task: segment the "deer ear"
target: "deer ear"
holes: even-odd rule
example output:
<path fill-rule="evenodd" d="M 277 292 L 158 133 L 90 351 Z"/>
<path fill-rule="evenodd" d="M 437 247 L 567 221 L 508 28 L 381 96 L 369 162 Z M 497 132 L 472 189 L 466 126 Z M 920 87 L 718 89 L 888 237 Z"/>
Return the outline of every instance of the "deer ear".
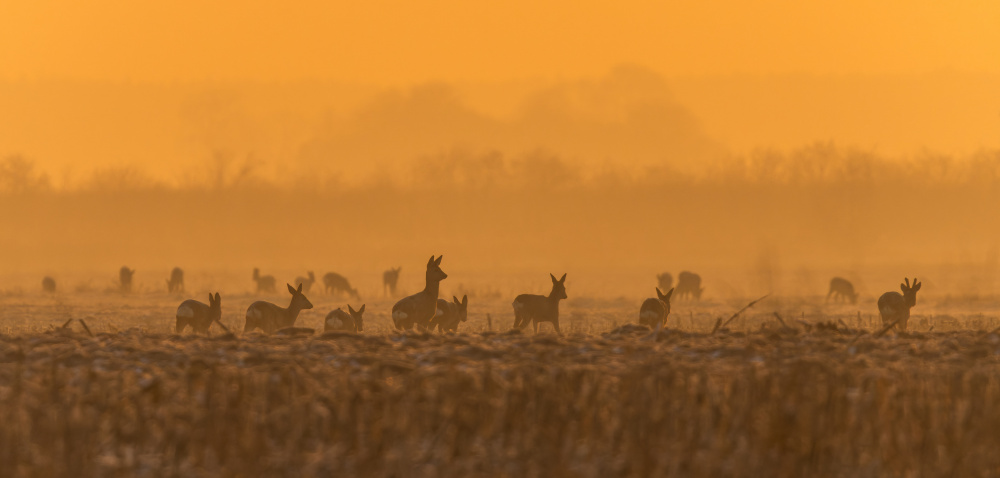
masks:
<path fill-rule="evenodd" d="M 434 256 L 432 255 L 429 260 L 427 265 L 429 266 L 433 264 L 434 264 L 435 260 Z"/>
<path fill-rule="evenodd" d="M 915 277 L 913 284 L 912 290 L 915 292 L 919 290 L 922 286 L 922 283 L 918 283 L 916 278 Z"/>
<path fill-rule="evenodd" d="M 296 293 L 296 289 L 291 286 L 291 285 L 286 283 L 286 285 L 288 289 L 289 292 L 294 295 Z"/>
<path fill-rule="evenodd" d="M 662 299 L 663 295 L 659 288 L 657 287 L 656 289 L 657 297 Z"/>
<path fill-rule="evenodd" d="M 674 292 L 674 288 L 672 288 L 665 294 L 664 299 L 665 301 L 669 302 L 673 292 Z"/>
<path fill-rule="evenodd" d="M 900 286 L 901 290 L 905 293 L 906 292 L 908 288 L 906 284 L 901 283 Z"/>
<path fill-rule="evenodd" d="M 212 294 L 213 293 L 209 293 L 209 298 L 210 304 L 214 302 L 214 298 Z"/>
<path fill-rule="evenodd" d="M 564 283 L 566 279 L 567 274 L 565 272 L 564 274 L 559 281 L 560 283 Z"/>
<path fill-rule="evenodd" d="M 467 305 L 468 303 L 468 298 L 466 293 L 464 296 L 463 294 L 462 305 Z"/>
<path fill-rule="evenodd" d="M 366 306 L 364 303 L 357 312 L 359 313 L 363 313 L 365 310 Z"/>
<path fill-rule="evenodd" d="M 353 314 L 353 313 L 357 313 L 356 312 L 348 303 L 348 311 Z"/>
<path fill-rule="evenodd" d="M 221 298 L 219 293 L 218 292 L 215 294 L 215 298 L 216 302 L 221 302 Z"/>
<path fill-rule="evenodd" d="M 550 277 L 553 283 L 557 283 L 558 281 L 554 275 L 550 273 Z"/>
<path fill-rule="evenodd" d="M 435 265 L 440 265 L 443 258 L 443 255 L 440 255 L 435 262 Z"/>
<path fill-rule="evenodd" d="M 456 304 L 460 305 L 461 303 L 457 297 L 458 296 L 453 296 L 453 302 Z"/>

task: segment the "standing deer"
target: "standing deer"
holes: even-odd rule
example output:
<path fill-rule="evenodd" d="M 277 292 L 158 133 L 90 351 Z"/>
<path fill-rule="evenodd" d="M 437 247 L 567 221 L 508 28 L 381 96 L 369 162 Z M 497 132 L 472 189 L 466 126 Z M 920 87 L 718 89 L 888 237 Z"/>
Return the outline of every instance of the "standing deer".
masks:
<path fill-rule="evenodd" d="M 267 275 L 261 276 L 258 268 L 254 268 L 252 278 L 256 283 L 258 294 L 263 293 L 276 293 L 276 279 L 271 275 Z"/>
<path fill-rule="evenodd" d="M 333 295 L 343 293 L 357 300 L 361 300 L 356 289 L 352 288 L 348 280 L 343 276 L 333 272 L 331 272 L 324 275 L 323 279 L 325 292 Z"/>
<path fill-rule="evenodd" d="M 557 333 L 560 333 L 558 318 L 558 311 L 559 301 L 567 298 L 565 287 L 566 273 L 558 280 L 550 273 L 552 288 L 548 296 L 528 294 L 522 294 L 516 297 L 512 304 L 514 309 L 515 316 L 514 329 L 526 328 L 529 323 L 533 323 L 535 333 L 537 333 L 539 322 L 551 322 Z"/>
<path fill-rule="evenodd" d="M 184 292 L 184 274 L 183 270 L 176 266 L 171 272 L 170 278 L 167 281 L 168 291 L 169 293 L 180 292 Z"/>
<path fill-rule="evenodd" d="M 180 334 L 189 324 L 195 333 L 207 334 L 212 323 L 221 320 L 221 299 L 218 291 L 214 296 L 209 292 L 209 305 L 193 299 L 186 300 L 180 304 L 176 312 L 176 318 L 175 333 Z"/>
<path fill-rule="evenodd" d="M 830 282 L 829 291 L 826 300 L 828 303 L 832 298 L 844 301 L 850 301 L 851 304 L 856 304 L 858 295 L 855 291 L 852 283 L 845 279 L 838 277 L 833 277 Z"/>
<path fill-rule="evenodd" d="M 436 327 L 440 332 L 451 331 L 457 331 L 458 323 L 467 321 L 468 309 L 468 300 L 467 295 L 463 295 L 461 302 L 457 297 L 453 296 L 453 302 L 450 302 L 445 299 L 438 299 L 435 314 L 430 324 L 430 329 L 433 331 Z"/>
<path fill-rule="evenodd" d="M 258 327 L 268 334 L 284 328 L 293 326 L 301 310 L 311 309 L 314 305 L 303 295 L 301 284 L 297 289 L 286 283 L 289 293 L 293 294 L 288 308 L 282 308 L 272 303 L 264 301 L 257 301 L 251 304 L 247 310 L 244 334 Z"/>
<path fill-rule="evenodd" d="M 659 288 L 663 290 L 669 290 L 673 288 L 673 278 L 671 274 L 667 272 L 657 275 L 657 279 Z"/>
<path fill-rule="evenodd" d="M 659 288 L 656 288 L 657 298 L 649 298 L 644 301 L 640 307 L 639 324 L 646 325 L 653 329 L 665 326 L 671 310 L 670 299 L 675 289 L 671 289 L 664 295 Z"/>
<path fill-rule="evenodd" d="M 893 291 L 884 293 L 878 300 L 878 306 L 883 326 L 888 326 L 895 322 L 898 330 L 906 332 L 907 324 L 910 315 L 910 310 L 916 303 L 916 294 L 922 285 L 915 277 L 911 287 L 909 280 L 904 278 L 905 283 L 901 283 L 902 294 Z"/>
<path fill-rule="evenodd" d="M 388 295 L 390 297 L 394 297 L 396 293 L 396 288 L 401 270 L 401 266 L 396 268 L 391 268 L 383 272 L 383 289 L 384 295 Z"/>
<path fill-rule="evenodd" d="M 43 292 L 50 293 L 54 293 L 56 290 L 56 283 L 54 279 L 49 276 L 45 276 L 42 281 L 42 286 Z"/>
<path fill-rule="evenodd" d="M 678 282 L 676 288 L 676 293 L 678 294 L 678 298 L 692 298 L 698 300 L 700 300 L 701 295 L 704 290 L 701 286 L 701 277 L 697 274 L 686 271 L 681 271 L 678 276 Z"/>
<path fill-rule="evenodd" d="M 126 293 L 130 293 L 132 289 L 133 276 L 136 270 L 130 269 L 126 266 L 123 266 L 119 272 L 119 278 L 120 288 L 121 292 Z"/>
<path fill-rule="evenodd" d="M 440 282 L 448 277 L 440 267 L 443 255 L 435 259 L 433 254 L 427 263 L 425 277 L 425 288 L 416 294 L 403 298 L 392 307 L 392 317 L 394 325 L 397 330 L 411 329 L 415 325 L 423 330 L 428 328 L 437 308 L 437 302 Z"/>
<path fill-rule="evenodd" d="M 358 310 L 354 310 L 348 303 L 348 313 L 339 308 L 330 312 L 326 317 L 324 321 L 324 332 L 334 331 L 359 332 L 363 332 L 363 314 L 366 307 L 364 303 Z"/>
<path fill-rule="evenodd" d="M 315 274 L 311 271 L 307 271 L 307 277 L 297 277 L 294 283 L 296 286 L 301 285 L 303 286 L 304 293 L 309 293 L 313 284 L 315 283 Z"/>

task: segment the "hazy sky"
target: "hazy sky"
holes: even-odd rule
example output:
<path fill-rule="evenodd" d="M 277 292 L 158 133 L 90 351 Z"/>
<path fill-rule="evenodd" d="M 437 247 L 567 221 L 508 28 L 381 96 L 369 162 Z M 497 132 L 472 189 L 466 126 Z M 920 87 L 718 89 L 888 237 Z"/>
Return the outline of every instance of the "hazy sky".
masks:
<path fill-rule="evenodd" d="M 1000 73 L 1000 2 L 990 1 L 861 0 L 667 1 L 564 1 L 512 0 L 502 1 L 380 0 L 359 2 L 301 1 L 110 0 L 72 1 L 40 0 L 3 0 L 0 4 L 0 79 L 73 78 L 154 81 L 222 79 L 283 80 L 313 78 L 396 84 L 433 80 L 470 81 L 593 76 L 624 62 L 640 63 L 666 76 L 739 73 L 892 74 L 947 70 Z"/>

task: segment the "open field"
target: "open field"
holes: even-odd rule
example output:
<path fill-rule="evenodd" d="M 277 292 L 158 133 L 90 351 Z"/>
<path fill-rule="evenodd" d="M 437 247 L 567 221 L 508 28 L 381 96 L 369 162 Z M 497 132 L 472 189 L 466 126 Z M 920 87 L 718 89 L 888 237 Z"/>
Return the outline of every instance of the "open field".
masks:
<path fill-rule="evenodd" d="M 508 332 L 512 319 L 508 299 L 481 299 L 470 306 L 470 318 L 457 335 L 391 333 L 388 300 L 369 302 L 364 333 L 297 336 L 228 335 L 214 328 L 212 337 L 171 334 L 177 297 L 155 294 L 69 294 L 53 297 L 25 294 L 0 297 L 0 476 L 610 476 L 987 476 L 999 473 L 1000 385 L 1000 335 L 987 332 L 1000 324 L 989 312 L 993 301 L 917 303 L 908 334 L 879 334 L 872 304 L 822 306 L 819 299 L 766 299 L 713 335 L 716 317 L 729 317 L 748 300 L 675 304 L 667 330 L 658 333 L 625 324 L 636 320 L 638 300 L 571 298 L 562 310 L 563 335 Z M 223 323 L 235 331 L 252 296 L 223 296 Z M 314 294 L 315 309 L 303 313 L 297 326 L 319 327 L 324 314 L 342 302 Z M 93 337 L 78 322 L 59 328 L 68 318 L 84 318 Z"/>

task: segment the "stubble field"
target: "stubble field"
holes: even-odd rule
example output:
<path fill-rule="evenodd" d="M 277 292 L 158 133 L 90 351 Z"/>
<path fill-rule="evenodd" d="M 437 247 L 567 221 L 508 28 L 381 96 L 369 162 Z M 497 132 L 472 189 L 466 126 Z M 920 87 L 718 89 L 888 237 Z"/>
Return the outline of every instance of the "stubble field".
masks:
<path fill-rule="evenodd" d="M 223 296 L 223 322 L 235 335 L 214 327 L 209 337 L 173 333 L 173 312 L 183 297 L 151 292 L 125 296 L 110 293 L 6 294 L 0 298 L 0 476 L 938 476 L 991 476 L 1000 472 L 1000 337 L 992 299 L 918 301 L 907 333 L 881 333 L 872 297 L 853 305 L 823 304 L 822 298 L 768 298 L 718 330 L 717 319 L 730 317 L 751 299 L 675 302 L 667 329 L 655 333 L 635 325 L 640 298 L 569 299 L 562 306 L 561 336 L 543 324 L 540 334 L 509 331 L 513 318 L 508 298 L 492 296 L 474 298 L 459 334 L 392 332 L 388 298 L 368 302 L 363 334 L 322 333 L 322 316 L 347 302 L 313 293 L 314 309 L 303 313 L 296 326 L 318 329 L 314 335 L 280 336 L 242 335 L 242 314 L 256 295 Z M 269 298 L 285 306 L 288 294 Z"/>

